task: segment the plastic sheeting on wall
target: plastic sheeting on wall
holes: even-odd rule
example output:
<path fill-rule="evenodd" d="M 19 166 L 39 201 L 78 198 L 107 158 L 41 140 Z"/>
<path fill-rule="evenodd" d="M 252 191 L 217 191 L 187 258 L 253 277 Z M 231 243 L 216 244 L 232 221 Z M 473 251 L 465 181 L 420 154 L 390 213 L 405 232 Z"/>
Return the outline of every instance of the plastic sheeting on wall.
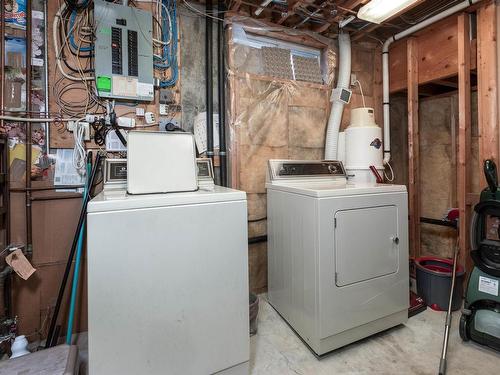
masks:
<path fill-rule="evenodd" d="M 248 195 L 249 237 L 264 235 L 266 231 L 266 209 L 265 182 L 268 159 L 321 159 L 323 156 L 325 132 L 330 106 L 329 98 L 334 78 L 336 59 L 336 41 L 315 34 L 279 27 L 270 27 L 256 20 L 235 16 L 230 22 L 228 37 L 229 102 L 227 107 L 229 112 L 228 119 L 230 167 L 231 182 L 233 187 L 246 191 Z M 272 72 L 280 69 L 266 70 L 264 58 L 263 47 L 280 49 L 276 54 L 276 61 L 282 61 L 288 48 L 292 70 L 294 55 L 308 59 L 307 64 L 317 57 L 321 83 L 283 78 L 283 75 L 273 76 Z"/>

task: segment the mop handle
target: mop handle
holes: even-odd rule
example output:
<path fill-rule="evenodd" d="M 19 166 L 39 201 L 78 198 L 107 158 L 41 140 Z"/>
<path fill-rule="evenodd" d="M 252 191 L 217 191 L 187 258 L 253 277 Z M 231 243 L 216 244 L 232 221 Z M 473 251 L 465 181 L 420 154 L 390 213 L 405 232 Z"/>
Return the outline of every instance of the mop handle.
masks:
<path fill-rule="evenodd" d="M 458 254 L 459 250 L 459 241 L 457 238 L 457 241 L 454 252 L 454 256 L 452 272 L 452 277 L 451 288 L 448 307 L 446 318 L 445 327 L 445 333 L 443 343 L 441 358 L 439 368 L 439 375 L 446 375 L 446 360 L 448 343 L 449 339 L 449 335 L 452 319 L 452 313 L 451 315 L 453 297 L 455 284 L 456 271 Z"/>

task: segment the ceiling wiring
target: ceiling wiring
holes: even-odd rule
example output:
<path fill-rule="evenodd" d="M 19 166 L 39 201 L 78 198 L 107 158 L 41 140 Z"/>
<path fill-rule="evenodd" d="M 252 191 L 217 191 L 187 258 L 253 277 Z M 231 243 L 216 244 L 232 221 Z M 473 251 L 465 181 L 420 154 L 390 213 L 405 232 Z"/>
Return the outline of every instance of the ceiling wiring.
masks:
<path fill-rule="evenodd" d="M 217 14 L 220 12 L 215 12 L 215 11 L 211 14 L 209 14 L 196 8 L 196 7 L 192 5 L 186 0 L 182 0 L 183 5 L 189 10 L 203 17 L 208 17 L 214 20 L 220 21 L 224 21 L 224 19 L 213 15 L 213 14 Z"/>

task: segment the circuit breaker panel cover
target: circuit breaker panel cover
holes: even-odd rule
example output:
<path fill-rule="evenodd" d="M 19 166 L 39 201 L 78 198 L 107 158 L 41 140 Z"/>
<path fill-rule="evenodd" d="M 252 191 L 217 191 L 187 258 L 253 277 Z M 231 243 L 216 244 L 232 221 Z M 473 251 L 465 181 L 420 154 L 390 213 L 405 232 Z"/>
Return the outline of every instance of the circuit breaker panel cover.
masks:
<path fill-rule="evenodd" d="M 99 0 L 94 0 L 94 12 L 96 32 L 96 37 L 94 50 L 95 58 L 95 69 L 97 90 L 100 97 L 146 101 L 154 100 L 153 59 L 152 34 L 152 16 L 150 12 L 131 7 Z"/>

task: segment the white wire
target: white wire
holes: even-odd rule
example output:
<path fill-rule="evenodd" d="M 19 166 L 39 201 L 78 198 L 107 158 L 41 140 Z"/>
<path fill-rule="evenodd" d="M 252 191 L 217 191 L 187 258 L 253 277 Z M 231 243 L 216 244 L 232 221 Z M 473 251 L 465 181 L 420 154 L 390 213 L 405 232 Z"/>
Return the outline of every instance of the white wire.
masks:
<path fill-rule="evenodd" d="M 182 0 L 183 4 L 189 9 L 194 12 L 204 17 L 208 17 L 219 21 L 224 21 L 224 19 L 222 18 L 216 17 L 199 10 L 193 6 L 187 1 L 186 0 Z"/>
<path fill-rule="evenodd" d="M 94 76 L 89 76 L 75 77 L 70 75 L 65 72 L 62 66 L 61 61 L 61 55 L 63 46 L 61 46 L 61 50 L 59 50 L 58 37 L 57 33 L 60 25 L 60 20 L 64 11 L 66 7 L 66 3 L 64 2 L 54 17 L 53 24 L 53 41 L 55 52 L 56 60 L 56 64 L 59 70 L 64 77 L 70 80 L 75 81 L 89 81 L 94 79 Z"/>
<path fill-rule="evenodd" d="M 86 153 L 84 141 L 85 131 L 85 126 L 81 125 L 81 122 L 87 118 L 83 117 L 83 118 L 78 119 L 75 123 L 73 131 L 74 141 L 73 164 L 74 168 L 81 173 L 85 168 L 86 157 Z"/>
<path fill-rule="evenodd" d="M 386 165 L 387 165 L 391 172 L 391 177 L 390 179 L 384 169 L 384 175 L 387 181 L 392 182 L 393 182 L 395 177 L 393 169 L 389 161 Z"/>
<path fill-rule="evenodd" d="M 172 22 L 171 17 L 169 10 L 163 2 L 158 1 L 159 5 L 160 3 L 162 7 L 167 15 L 169 28 L 173 27 L 172 26 Z M 155 41 L 163 45 L 167 45 L 171 43 L 172 39 L 172 32 L 169 32 L 169 37 L 168 41 L 165 42 L 160 40 L 152 39 Z M 161 22 L 161 13 L 160 11 L 159 17 L 160 17 L 158 21 Z"/>
<path fill-rule="evenodd" d="M 362 98 L 363 103 L 363 107 L 366 108 L 365 98 L 364 95 L 361 82 L 357 79 L 354 82 L 354 84 L 357 84 L 360 90 L 360 91 Z"/>
<path fill-rule="evenodd" d="M 161 6 L 164 10 L 167 15 L 169 26 L 170 28 L 171 26 L 171 16 L 169 11 L 165 4 L 160 0 L 135 0 L 135 2 L 150 3 L 156 3 L 157 5 L 157 10 Z M 167 45 L 171 43 L 172 37 L 172 33 L 169 33 L 169 39 L 168 41 L 164 41 L 154 38 L 153 37 L 152 41 L 161 45 Z M 161 15 L 162 14 L 158 13 L 158 21 L 161 25 Z"/>

